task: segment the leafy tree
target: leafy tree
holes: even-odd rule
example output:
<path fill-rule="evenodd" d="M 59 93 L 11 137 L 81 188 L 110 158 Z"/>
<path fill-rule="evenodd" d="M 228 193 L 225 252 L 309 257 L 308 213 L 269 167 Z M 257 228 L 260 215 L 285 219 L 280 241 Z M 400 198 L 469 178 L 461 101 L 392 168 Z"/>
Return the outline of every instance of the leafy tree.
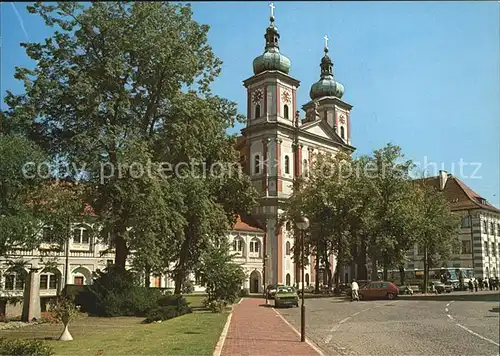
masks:
<path fill-rule="evenodd" d="M 411 188 L 410 181 L 410 171 L 413 166 L 411 161 L 403 161 L 404 156 L 400 147 L 388 143 L 384 148 L 375 151 L 369 163 L 371 167 L 365 173 L 365 177 L 368 181 L 370 191 L 374 223 L 370 237 L 368 250 L 372 265 L 372 279 L 377 279 L 377 262 L 381 262 L 384 270 L 384 280 L 388 279 L 387 272 L 389 267 L 399 266 L 402 254 L 410 243 L 401 241 L 407 237 L 413 226 L 408 219 L 410 215 L 406 209 Z"/>
<path fill-rule="evenodd" d="M 217 245 L 210 246 L 207 251 L 203 254 L 199 275 L 202 283 L 206 284 L 206 291 L 208 295 L 207 302 L 218 301 L 223 301 L 231 303 L 235 301 L 237 297 L 245 278 L 245 274 L 242 266 L 232 261 L 233 256 L 230 251 L 227 241 L 224 241 Z"/>
<path fill-rule="evenodd" d="M 440 259 L 448 259 L 455 245 L 459 243 L 458 235 L 458 231 L 460 224 L 460 218 L 451 212 L 449 202 L 443 194 L 434 187 L 425 183 L 425 180 L 418 180 L 413 184 L 415 191 L 415 200 L 417 201 L 418 213 L 416 236 L 417 241 L 424 250 L 424 292 L 427 292 L 429 281 L 429 271 L 430 265 L 434 264 Z"/>
<path fill-rule="evenodd" d="M 68 221 L 70 217 L 83 213 L 83 205 L 80 197 L 81 191 L 73 187 L 68 189 L 69 184 L 63 181 L 59 182 L 45 179 L 44 177 L 53 178 L 53 172 L 47 164 L 46 157 L 39 147 L 27 138 L 17 134 L 0 134 L 0 155 L 2 159 L 0 170 L 0 256 L 6 255 L 8 250 L 22 247 L 30 249 L 36 247 L 42 242 L 49 242 L 62 245 L 68 235 Z"/>
<path fill-rule="evenodd" d="M 232 163 L 237 161 L 231 139 L 225 131 L 243 117 L 236 115 L 236 104 L 210 93 L 210 84 L 220 72 L 221 63 L 207 43 L 208 26 L 193 21 L 191 6 L 165 3 L 95 2 L 85 7 L 78 3 L 61 2 L 49 5 L 38 3 L 28 7 L 29 12 L 41 16 L 47 25 L 55 28 L 55 33 L 43 43 L 22 43 L 28 56 L 37 62 L 34 69 L 17 68 L 15 77 L 24 82 L 25 93 L 19 96 L 7 91 L 6 100 L 9 108 L 3 115 L 2 125 L 30 137 L 46 151 L 52 161 L 60 160 L 76 167 L 69 172 L 70 176 L 83 179 L 86 184 L 85 200 L 93 209 L 103 227 L 101 237 L 115 249 L 115 266 L 123 269 L 129 256 L 134 254 L 134 263 L 140 268 L 155 272 L 171 272 L 177 281 L 182 281 L 199 259 L 197 249 L 202 249 L 208 240 L 217 236 L 230 225 L 236 213 L 249 209 L 255 201 L 253 189 L 248 178 L 242 176 L 205 179 L 213 163 Z M 187 176 L 187 172 L 202 174 L 202 180 Z M 174 261 L 177 265 L 172 272 L 168 268 Z"/>

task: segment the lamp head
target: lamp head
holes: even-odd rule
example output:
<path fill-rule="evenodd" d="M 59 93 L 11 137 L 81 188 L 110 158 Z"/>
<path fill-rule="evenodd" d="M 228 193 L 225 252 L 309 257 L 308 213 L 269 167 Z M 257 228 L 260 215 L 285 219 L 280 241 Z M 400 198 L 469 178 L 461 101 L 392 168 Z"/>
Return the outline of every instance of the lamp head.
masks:
<path fill-rule="evenodd" d="M 296 221 L 295 224 L 298 229 L 303 231 L 304 230 L 308 229 L 310 223 L 308 218 L 304 216 L 300 216 Z"/>

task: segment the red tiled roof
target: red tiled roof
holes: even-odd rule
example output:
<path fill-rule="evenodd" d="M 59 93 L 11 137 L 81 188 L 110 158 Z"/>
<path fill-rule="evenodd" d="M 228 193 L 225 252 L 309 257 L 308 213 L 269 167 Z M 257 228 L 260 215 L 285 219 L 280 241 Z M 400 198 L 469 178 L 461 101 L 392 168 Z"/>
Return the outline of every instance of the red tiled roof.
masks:
<path fill-rule="evenodd" d="M 260 228 L 252 225 L 257 225 L 254 223 L 249 221 L 251 219 L 244 219 L 248 222 L 243 221 L 240 215 L 239 217 L 238 215 L 236 223 L 233 225 L 232 230 L 240 231 L 244 231 L 259 232 L 264 233 L 264 231 Z"/>
<path fill-rule="evenodd" d="M 449 202 L 452 210 L 483 209 L 495 212 L 500 213 L 500 210 L 494 206 L 475 192 L 463 182 L 459 179 L 451 174 L 448 174 L 446 182 L 443 191 Z M 433 186 L 439 190 L 440 184 L 439 176 L 435 177 L 432 177 L 421 179 L 425 184 Z"/>

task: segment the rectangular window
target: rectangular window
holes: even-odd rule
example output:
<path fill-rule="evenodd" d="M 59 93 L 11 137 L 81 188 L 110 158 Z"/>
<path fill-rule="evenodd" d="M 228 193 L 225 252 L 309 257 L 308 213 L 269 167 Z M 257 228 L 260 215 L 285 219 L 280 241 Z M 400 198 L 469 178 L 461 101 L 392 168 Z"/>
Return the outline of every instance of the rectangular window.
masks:
<path fill-rule="evenodd" d="M 486 221 L 483 221 L 483 232 L 486 234 L 488 234 L 488 225 Z"/>
<path fill-rule="evenodd" d="M 40 289 L 47 289 L 48 287 L 48 275 L 44 274 L 42 275 L 40 275 Z"/>
<path fill-rule="evenodd" d="M 58 279 L 56 275 L 51 275 L 49 279 L 49 289 L 57 289 Z"/>
<path fill-rule="evenodd" d="M 89 230 L 85 229 L 83 230 L 82 231 L 82 244 L 89 244 Z"/>
<path fill-rule="evenodd" d="M 495 227 L 493 222 L 491 222 L 490 225 L 490 230 L 492 235 L 496 234 L 495 233 Z"/>
<path fill-rule="evenodd" d="M 73 242 L 76 243 L 81 243 L 81 229 L 74 229 L 73 232 Z"/>
<path fill-rule="evenodd" d="M 487 241 L 485 242 L 484 243 L 485 256 L 488 256 L 489 254 L 489 244 Z"/>
<path fill-rule="evenodd" d="M 14 290 L 15 277 L 16 276 L 12 274 L 9 274 L 5 275 L 5 289 L 8 290 Z"/>
<path fill-rule="evenodd" d="M 471 226 L 471 222 L 470 217 L 469 215 L 466 215 L 462 217 L 461 227 L 463 228 L 467 228 Z"/>
<path fill-rule="evenodd" d="M 254 251 L 254 244 L 252 241 L 250 244 L 250 252 L 253 253 Z"/>
<path fill-rule="evenodd" d="M 18 290 L 23 290 L 24 288 L 24 278 L 22 276 L 16 275 L 15 276 L 15 289 Z"/>
<path fill-rule="evenodd" d="M 462 245 L 462 254 L 470 254 L 472 253 L 471 242 L 471 241 L 466 240 L 464 241 L 465 240 L 461 241 Z"/>

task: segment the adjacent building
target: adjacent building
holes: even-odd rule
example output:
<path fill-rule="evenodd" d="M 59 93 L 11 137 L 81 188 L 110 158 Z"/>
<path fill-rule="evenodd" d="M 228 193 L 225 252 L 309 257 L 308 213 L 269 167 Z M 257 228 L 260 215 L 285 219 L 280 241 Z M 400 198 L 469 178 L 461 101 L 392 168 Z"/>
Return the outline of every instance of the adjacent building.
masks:
<path fill-rule="evenodd" d="M 500 276 L 500 210 L 494 206 L 474 191 L 458 178 L 445 171 L 440 171 L 438 176 L 424 179 L 425 183 L 435 187 L 444 193 L 450 203 L 452 211 L 461 217 L 461 224 L 459 232 L 460 244 L 453 253 L 449 261 L 444 262 L 445 266 L 438 267 L 472 268 L 475 278 L 486 278 Z M 416 246 L 409 256 L 407 267 L 409 269 L 423 269 L 423 250 Z"/>

